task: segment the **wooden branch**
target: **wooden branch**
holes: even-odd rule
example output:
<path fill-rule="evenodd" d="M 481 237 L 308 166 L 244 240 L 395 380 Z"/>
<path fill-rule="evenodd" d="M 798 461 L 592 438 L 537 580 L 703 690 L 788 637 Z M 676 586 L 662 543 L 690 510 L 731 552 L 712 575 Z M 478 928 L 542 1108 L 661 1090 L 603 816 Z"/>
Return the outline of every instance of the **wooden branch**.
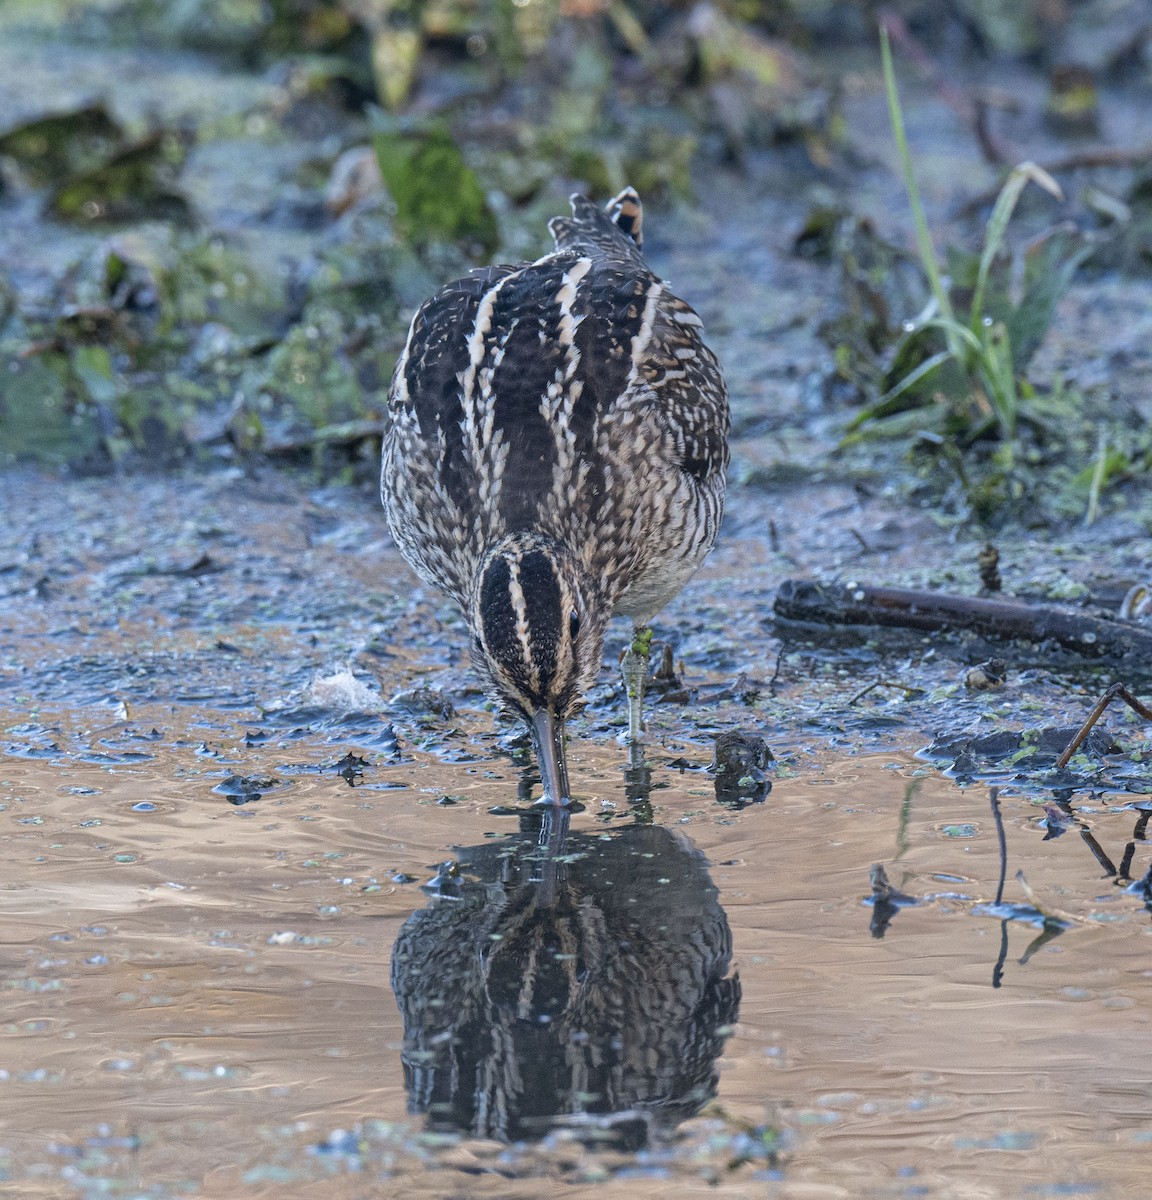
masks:
<path fill-rule="evenodd" d="M 1142 625 L 1096 616 L 1061 607 L 1006 598 L 990 599 L 945 593 L 854 584 L 824 584 L 801 580 L 787 580 L 778 588 L 773 613 L 782 620 L 831 625 L 895 627 L 929 631 L 968 631 L 984 636 L 1037 643 L 1050 641 L 1084 658 L 1121 660 L 1144 664 L 1152 663 L 1152 630 Z"/>
<path fill-rule="evenodd" d="M 296 436 L 277 437 L 273 435 L 268 438 L 261 448 L 265 454 L 272 456 L 294 454 L 323 445 L 348 446 L 370 438 L 381 438 L 385 429 L 385 422 L 381 419 L 366 418 L 321 427 Z"/>

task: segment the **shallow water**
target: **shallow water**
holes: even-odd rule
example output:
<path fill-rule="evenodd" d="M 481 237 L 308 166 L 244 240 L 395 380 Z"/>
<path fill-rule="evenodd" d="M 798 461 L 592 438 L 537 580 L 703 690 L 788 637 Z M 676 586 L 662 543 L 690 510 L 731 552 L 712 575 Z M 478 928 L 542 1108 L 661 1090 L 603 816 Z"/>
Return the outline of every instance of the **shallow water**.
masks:
<path fill-rule="evenodd" d="M 670 744 L 653 750 L 651 804 L 629 804 L 623 750 L 607 741 L 573 747 L 572 772 L 584 810 L 573 815 L 565 862 L 540 864 L 531 817 L 489 811 L 523 806 L 528 783 L 487 733 L 458 740 L 454 764 L 420 748 L 419 722 L 359 716 L 302 708 L 235 725 L 214 712 L 160 706 L 104 727 L 4 713 L 0 778 L 4 984 L 1 1169 L 22 1195 L 540 1196 L 559 1179 L 566 1194 L 778 1196 L 1141 1196 L 1152 1142 L 1152 1092 L 1141 1046 L 1149 1021 L 1151 922 L 1143 899 L 1106 877 L 1078 827 L 1047 841 L 1038 797 L 1002 789 L 1006 880 L 987 786 L 961 786 L 909 753 L 833 757 L 781 772 L 765 802 L 737 809 L 718 804 L 703 746 Z M 1076 811 L 1101 849 L 1119 864 L 1143 812 L 1119 794 L 1077 798 Z M 888 909 L 871 903 L 870 867 L 881 863 L 897 896 Z M 548 1109 L 629 1110 L 630 1117 L 533 1120 Z M 1148 867 L 1148 846 L 1137 839 L 1126 873 L 1138 879 Z M 407 1035 L 389 980 L 395 946 L 397 987 L 408 1021 Z M 420 889 L 446 861 L 435 893 Z"/>

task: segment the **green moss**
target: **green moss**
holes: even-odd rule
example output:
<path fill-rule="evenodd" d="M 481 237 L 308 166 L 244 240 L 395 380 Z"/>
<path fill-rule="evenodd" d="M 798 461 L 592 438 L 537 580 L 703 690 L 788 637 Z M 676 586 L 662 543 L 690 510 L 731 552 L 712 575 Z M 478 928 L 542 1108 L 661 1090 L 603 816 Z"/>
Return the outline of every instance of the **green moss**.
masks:
<path fill-rule="evenodd" d="M 222 237 L 179 239 L 163 254 L 158 278 L 166 326 L 186 328 L 210 322 L 224 326 L 241 341 L 262 342 L 273 340 L 282 327 L 287 300 L 285 277 L 254 265 L 243 252 Z"/>
<path fill-rule="evenodd" d="M 437 241 L 457 242 L 472 247 L 477 258 L 491 254 L 498 242 L 497 222 L 478 179 L 447 130 L 439 126 L 421 130 L 406 129 L 380 118 L 373 139 L 383 178 L 395 205 L 397 228 L 407 240 L 419 245 Z"/>
<path fill-rule="evenodd" d="M 0 135 L 0 156 L 15 160 L 29 180 L 38 185 L 58 184 L 71 177 L 98 167 L 108 159 L 123 140 L 124 132 L 102 104 L 93 104 L 65 112 L 48 114 L 17 125 Z"/>
<path fill-rule="evenodd" d="M 67 356 L 57 353 L 46 353 L 26 358 L 0 352 L 0 371 L 5 382 L 0 397 L 0 456 L 7 460 L 28 459 L 54 465 L 83 461 L 93 463 L 102 458 L 102 430 L 97 408 L 78 394 Z"/>

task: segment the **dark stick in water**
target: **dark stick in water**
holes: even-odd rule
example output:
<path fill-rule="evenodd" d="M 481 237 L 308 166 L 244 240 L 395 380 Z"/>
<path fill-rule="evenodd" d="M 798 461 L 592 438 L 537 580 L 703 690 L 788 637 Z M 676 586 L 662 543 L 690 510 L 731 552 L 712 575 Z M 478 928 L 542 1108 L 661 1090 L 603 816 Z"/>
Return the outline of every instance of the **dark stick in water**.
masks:
<path fill-rule="evenodd" d="M 1065 767 L 1113 699 L 1119 698 L 1146 720 L 1152 720 L 1152 710 L 1146 706 L 1121 683 L 1115 682 L 1105 691 L 1055 764 L 1058 769 Z"/>
<path fill-rule="evenodd" d="M 789 579 L 779 587 L 774 603 L 774 615 L 782 620 L 832 625 L 875 625 L 934 631 L 969 631 L 986 636 L 1035 642 L 1050 641 L 1086 658 L 1112 658 L 1144 663 L 1152 661 L 1152 631 L 1136 623 L 1095 616 L 1060 607 L 1007 598 L 994 599 L 912 589 L 881 587 L 855 583 L 844 585 Z"/>

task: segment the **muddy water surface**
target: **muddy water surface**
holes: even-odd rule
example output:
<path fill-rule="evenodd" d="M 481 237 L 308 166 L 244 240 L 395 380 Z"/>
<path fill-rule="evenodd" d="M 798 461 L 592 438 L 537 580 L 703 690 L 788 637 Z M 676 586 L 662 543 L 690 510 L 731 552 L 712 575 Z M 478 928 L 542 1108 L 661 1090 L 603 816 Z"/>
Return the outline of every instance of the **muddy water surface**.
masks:
<path fill-rule="evenodd" d="M 764 497 L 734 488 L 721 546 L 657 625 L 685 680 L 650 710 L 649 773 L 625 762 L 622 697 L 608 668 L 573 731 L 571 771 L 581 803 L 564 846 L 541 862 L 530 781 L 463 664 L 464 630 L 446 602 L 412 585 L 369 494 L 236 473 L 67 483 L 15 472 L 0 480 L 5 510 L 30 515 L 0 545 L 0 840 L 4 1015 L 0 1035 L 0 1172 L 12 1194 L 51 1197 L 537 1197 L 551 1195 L 791 1197 L 1143 1196 L 1152 1141 L 1152 1091 L 1143 1053 L 1152 984 L 1146 898 L 1125 888 L 1149 869 L 1140 728 L 1112 716 L 1133 756 L 1082 769 L 1067 809 L 1044 810 L 1061 797 L 1027 745 L 993 763 L 969 754 L 966 786 L 917 753 L 938 732 L 979 736 L 1080 720 L 1099 681 L 1061 678 L 1023 660 L 1001 690 L 969 693 L 960 684 L 963 650 L 935 640 L 829 648 L 779 640 L 767 616 L 779 580 L 800 569 L 913 573 L 936 534 L 918 517 L 834 485 L 809 484 L 774 508 L 778 545 L 764 537 Z M 717 735 L 739 728 L 766 738 L 778 756 L 769 795 L 742 808 L 719 804 L 710 764 Z M 988 793 L 999 783 L 1005 855 Z M 855 527 L 876 545 L 863 562 Z"/>
<path fill-rule="evenodd" d="M 532 818 L 515 814 L 527 795 L 523 774 L 482 729 L 458 741 L 454 764 L 421 747 L 420 722 L 311 707 L 227 720 L 217 711 L 164 705 L 101 724 L 58 713 L 5 712 L 0 794 L 4 982 L 2 1171 L 22 1196 L 542 1196 L 562 1181 L 565 1194 L 781 1196 L 1143 1195 L 1152 1143 L 1152 1092 L 1144 1052 L 1152 990 L 1151 923 L 1143 901 L 1106 878 L 1077 828 L 1049 840 L 1034 796 L 1002 792 L 1006 881 L 987 787 L 962 787 L 908 752 L 827 757 L 781 771 L 767 800 L 738 810 L 718 804 L 702 745 L 669 741 L 652 751 L 651 805 L 629 803 L 623 751 L 607 739 L 574 748 L 572 767 L 582 801 L 545 905 Z M 1119 862 L 1141 811 L 1108 794 L 1078 808 L 1101 848 Z M 594 1113 L 605 1088 L 631 1116 L 532 1125 L 560 1090 Z M 868 879 L 881 862 L 897 895 L 878 911 Z M 1128 874 L 1142 875 L 1149 851 L 1138 841 Z"/>

